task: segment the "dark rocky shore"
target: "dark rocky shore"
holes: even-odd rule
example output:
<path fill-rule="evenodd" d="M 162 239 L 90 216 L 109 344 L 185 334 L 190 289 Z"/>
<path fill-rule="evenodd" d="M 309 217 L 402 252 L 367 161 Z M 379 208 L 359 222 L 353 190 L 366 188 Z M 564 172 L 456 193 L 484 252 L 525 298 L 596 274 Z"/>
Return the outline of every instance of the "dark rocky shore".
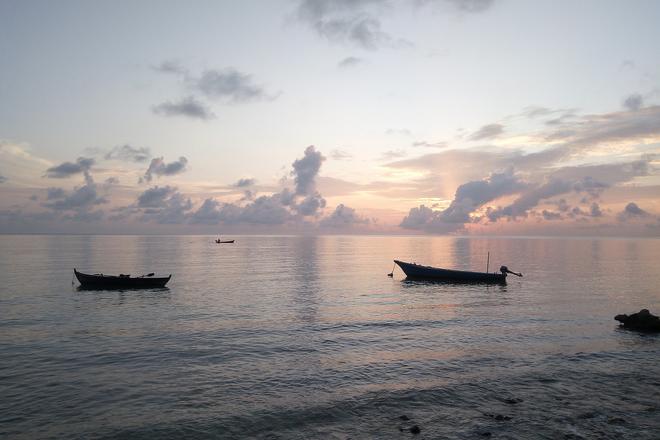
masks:
<path fill-rule="evenodd" d="M 646 332 L 660 332 L 660 318 L 652 314 L 647 309 L 643 309 L 639 312 L 630 315 L 622 314 L 617 315 L 613 318 L 621 323 L 622 327 L 629 329 Z"/>

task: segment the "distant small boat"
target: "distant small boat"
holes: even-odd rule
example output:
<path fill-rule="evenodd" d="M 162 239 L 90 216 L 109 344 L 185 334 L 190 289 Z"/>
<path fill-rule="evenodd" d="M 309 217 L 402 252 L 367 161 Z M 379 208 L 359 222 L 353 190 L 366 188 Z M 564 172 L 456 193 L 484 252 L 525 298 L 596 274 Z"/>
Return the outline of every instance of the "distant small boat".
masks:
<path fill-rule="evenodd" d="M 408 278 L 415 279 L 427 279 L 441 281 L 464 283 L 506 283 L 507 272 L 522 277 L 522 274 L 516 273 L 508 270 L 507 266 L 502 266 L 499 273 L 477 272 L 446 269 L 420 265 L 413 263 L 409 263 L 397 260 L 393 260 L 402 270 Z"/>
<path fill-rule="evenodd" d="M 134 277 L 122 274 L 117 276 L 113 275 L 95 274 L 87 274 L 79 272 L 74 267 L 74 274 L 80 283 L 81 287 L 87 288 L 120 289 L 134 289 L 157 288 L 161 288 L 165 286 L 171 278 L 171 274 L 167 277 L 154 277 L 152 273 L 145 275 Z"/>
<path fill-rule="evenodd" d="M 234 240 L 226 240 L 217 239 L 216 238 L 215 243 L 221 244 L 226 243 L 233 243 L 236 241 Z"/>

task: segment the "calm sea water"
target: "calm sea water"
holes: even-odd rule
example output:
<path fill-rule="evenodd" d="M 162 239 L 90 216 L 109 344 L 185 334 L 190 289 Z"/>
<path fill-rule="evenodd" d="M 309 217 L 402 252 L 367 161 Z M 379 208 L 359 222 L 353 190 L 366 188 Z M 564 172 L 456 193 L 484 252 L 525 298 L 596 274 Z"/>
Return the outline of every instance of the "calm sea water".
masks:
<path fill-rule="evenodd" d="M 209 236 L 0 236 L 0 438 L 145 438 L 447 438 L 565 439 L 571 438 L 660 439 L 660 337 L 619 330 L 612 316 L 647 308 L 660 315 L 660 240 L 430 238 L 426 237 L 238 237 L 235 245 L 216 245 Z M 507 286 L 451 285 L 405 281 L 399 269 L 388 279 L 394 258 L 447 267 L 483 270 L 490 250 L 492 269 L 504 264 L 526 275 L 521 280 L 511 276 Z M 140 274 L 154 271 L 174 275 L 167 289 L 138 291 L 81 291 L 72 286 L 72 268 L 84 271 Z M 417 437 L 409 432 L 414 424 L 422 430 Z"/>

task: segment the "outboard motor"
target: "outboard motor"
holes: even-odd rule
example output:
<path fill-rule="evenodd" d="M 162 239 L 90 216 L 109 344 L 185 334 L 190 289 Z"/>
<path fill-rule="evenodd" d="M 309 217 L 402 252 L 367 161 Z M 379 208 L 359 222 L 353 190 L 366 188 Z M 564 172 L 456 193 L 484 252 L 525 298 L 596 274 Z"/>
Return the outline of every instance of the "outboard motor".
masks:
<path fill-rule="evenodd" d="M 501 266 L 500 268 L 500 272 L 505 275 L 508 273 L 521 277 L 523 276 L 522 273 L 518 273 L 511 271 L 506 267 L 508 266 Z"/>

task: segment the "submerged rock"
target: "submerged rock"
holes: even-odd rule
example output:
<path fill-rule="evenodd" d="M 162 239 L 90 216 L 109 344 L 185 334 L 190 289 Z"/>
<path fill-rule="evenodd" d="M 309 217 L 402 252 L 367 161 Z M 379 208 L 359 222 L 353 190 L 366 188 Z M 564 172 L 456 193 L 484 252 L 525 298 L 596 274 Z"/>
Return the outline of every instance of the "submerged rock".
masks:
<path fill-rule="evenodd" d="M 418 434 L 422 431 L 421 430 L 418 425 L 415 425 L 410 428 L 410 432 L 413 434 Z"/>
<path fill-rule="evenodd" d="M 642 309 L 640 312 L 629 315 L 623 314 L 616 315 L 614 319 L 620 322 L 624 328 L 647 332 L 660 332 L 660 318 L 652 314 L 646 309 Z"/>

